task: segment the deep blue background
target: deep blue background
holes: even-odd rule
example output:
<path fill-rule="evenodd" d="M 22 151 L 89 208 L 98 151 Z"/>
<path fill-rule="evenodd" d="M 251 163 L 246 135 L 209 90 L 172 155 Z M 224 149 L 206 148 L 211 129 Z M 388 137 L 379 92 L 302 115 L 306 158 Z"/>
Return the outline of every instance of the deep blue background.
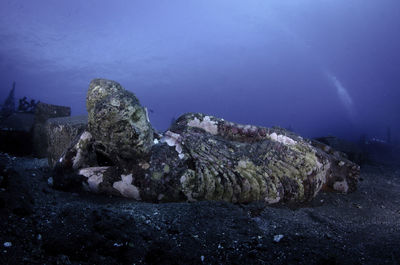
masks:
<path fill-rule="evenodd" d="M 185 112 L 202 112 L 238 122 L 269 126 L 291 127 L 297 132 L 308 137 L 330 134 L 355 139 L 365 132 L 370 137 L 385 138 L 387 126 L 391 126 L 393 136 L 399 140 L 400 122 L 400 1 L 396 0 L 204 0 L 84 0 L 57 1 L 53 0 L 1 0 L 0 5 L 0 102 L 5 99 L 13 81 L 17 81 L 16 98 L 25 96 L 49 103 L 72 106 L 73 115 L 85 113 L 85 98 L 89 81 L 96 77 L 114 79 L 138 96 L 142 104 L 155 111 L 149 117 L 156 128 L 163 130 L 169 126 L 171 119 Z"/>

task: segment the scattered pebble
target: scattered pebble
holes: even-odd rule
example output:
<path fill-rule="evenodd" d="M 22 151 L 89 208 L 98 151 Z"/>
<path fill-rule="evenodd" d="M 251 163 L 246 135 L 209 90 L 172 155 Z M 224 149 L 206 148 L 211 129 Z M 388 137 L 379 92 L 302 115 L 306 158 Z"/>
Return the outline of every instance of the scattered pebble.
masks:
<path fill-rule="evenodd" d="M 123 243 L 114 243 L 113 247 L 114 246 L 115 247 L 119 247 L 123 246 Z"/>
<path fill-rule="evenodd" d="M 281 234 L 277 234 L 279 235 L 275 235 L 273 240 L 275 241 L 273 242 L 280 242 L 281 240 L 284 236 Z"/>
<path fill-rule="evenodd" d="M 48 178 L 47 182 L 49 186 L 53 186 L 53 178 L 51 177 L 49 178 Z"/>
<path fill-rule="evenodd" d="M 2 245 L 4 245 L 4 247 L 11 247 L 12 245 L 12 243 L 10 242 L 6 242 Z"/>
<path fill-rule="evenodd" d="M 202 255 L 200 258 L 203 263 L 204 261 L 205 257 Z"/>

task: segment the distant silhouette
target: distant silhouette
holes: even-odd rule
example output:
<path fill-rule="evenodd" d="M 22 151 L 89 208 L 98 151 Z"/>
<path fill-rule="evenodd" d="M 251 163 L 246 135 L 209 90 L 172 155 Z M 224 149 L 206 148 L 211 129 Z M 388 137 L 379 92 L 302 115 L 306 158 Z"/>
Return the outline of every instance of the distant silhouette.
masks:
<path fill-rule="evenodd" d="M 12 88 L 8 96 L 4 102 L 0 113 L 2 118 L 10 116 L 11 114 L 15 112 L 15 96 L 14 98 L 16 82 L 14 80 Z"/>
<path fill-rule="evenodd" d="M 27 100 L 27 97 L 24 97 L 20 99 L 19 100 L 18 112 L 31 113 L 33 113 L 35 110 L 37 103 L 41 102 L 40 101 L 36 102 L 35 100 L 31 99 L 29 103 Z"/>

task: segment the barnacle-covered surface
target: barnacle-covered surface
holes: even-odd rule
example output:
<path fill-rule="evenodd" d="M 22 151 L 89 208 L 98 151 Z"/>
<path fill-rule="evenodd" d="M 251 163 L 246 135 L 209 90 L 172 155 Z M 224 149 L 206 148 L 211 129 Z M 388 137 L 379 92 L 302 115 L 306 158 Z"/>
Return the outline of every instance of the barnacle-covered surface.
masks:
<path fill-rule="evenodd" d="M 222 200 L 234 202 L 246 202 L 262 200 L 272 204 L 281 200 L 302 202 L 313 198 L 326 182 L 326 177 L 331 164 L 327 154 L 320 153 L 305 140 L 283 129 L 277 128 L 270 129 L 256 126 L 236 124 L 207 115 L 190 113 L 179 118 L 169 130 L 181 136 L 181 144 L 187 166 L 187 168 L 180 177 L 181 189 L 189 200 Z"/>
<path fill-rule="evenodd" d="M 100 79 L 96 79 L 90 83 L 87 102 L 89 117 L 88 131 L 84 132 L 77 143 L 64 154 L 56 167 L 70 169 L 83 178 L 85 185 L 89 190 L 122 196 L 145 201 L 176 201 L 217 200 L 242 203 L 261 201 L 268 203 L 275 203 L 280 201 L 303 202 L 311 200 L 321 189 L 334 190 L 345 193 L 355 190 L 360 168 L 348 160 L 338 152 L 326 152 L 324 146 L 312 145 L 310 141 L 282 128 L 268 128 L 250 125 L 241 125 L 208 115 L 197 113 L 190 113 L 183 115 L 163 134 L 161 139 L 153 140 L 153 130 L 147 119 L 145 111 L 133 94 L 125 91 L 117 82 Z"/>
<path fill-rule="evenodd" d="M 189 113 L 180 117 L 165 134 L 160 143 L 153 146 L 150 159 L 146 162 L 144 178 L 136 178 L 135 186 L 141 187 L 142 198 L 153 201 L 175 201 L 185 199 L 190 201 L 201 200 L 222 200 L 232 202 L 239 202 L 264 201 L 268 203 L 275 203 L 281 201 L 303 202 L 312 199 L 322 188 L 336 190 L 342 192 L 349 192 L 355 189 L 359 172 L 359 167 L 343 157 L 331 155 L 316 147 L 312 146 L 310 142 L 293 133 L 281 128 L 268 128 L 232 123 L 212 116 L 196 113 Z"/>

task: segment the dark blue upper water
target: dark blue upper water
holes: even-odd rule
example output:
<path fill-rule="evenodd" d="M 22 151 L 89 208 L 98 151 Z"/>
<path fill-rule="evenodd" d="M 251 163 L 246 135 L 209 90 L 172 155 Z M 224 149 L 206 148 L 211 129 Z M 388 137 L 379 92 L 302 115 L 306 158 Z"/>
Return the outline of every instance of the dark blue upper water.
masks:
<path fill-rule="evenodd" d="M 89 81 L 96 77 L 114 79 L 138 96 L 142 104 L 153 110 L 149 117 L 156 128 L 163 130 L 169 126 L 171 119 L 185 112 L 202 112 L 238 122 L 267 126 L 277 125 L 291 128 L 305 136 L 335 135 L 355 139 L 364 133 L 371 137 L 384 138 L 388 127 L 392 129 L 392 136 L 400 140 L 400 104 L 400 2 L 396 0 L 270 0 L 145 0 L 84 0 L 57 1 L 51 0 L 1 0 L 0 5 L 0 101 L 3 102 L 12 86 L 12 82 L 16 81 L 16 99 L 25 96 L 49 103 L 71 106 L 73 115 L 85 113 L 85 98 Z"/>

